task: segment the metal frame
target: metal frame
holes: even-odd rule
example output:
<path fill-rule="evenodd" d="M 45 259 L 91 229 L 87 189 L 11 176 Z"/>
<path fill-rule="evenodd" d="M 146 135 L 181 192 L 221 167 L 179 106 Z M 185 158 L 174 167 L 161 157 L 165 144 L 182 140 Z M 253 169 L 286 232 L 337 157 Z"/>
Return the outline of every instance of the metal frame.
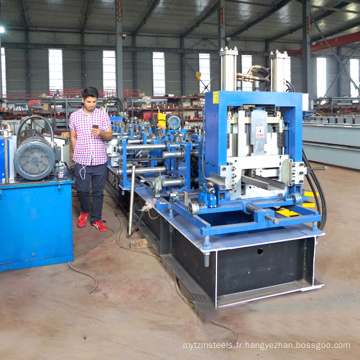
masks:
<path fill-rule="evenodd" d="M 333 37 L 333 36 L 348 30 L 350 30 L 356 27 L 360 26 L 360 21 L 356 21 L 338 29 L 324 34 L 325 39 L 326 38 Z M 322 35 L 311 39 L 312 42 L 316 42 L 323 39 Z"/>
<path fill-rule="evenodd" d="M 310 40 L 310 0 L 302 0 L 302 18 L 303 22 L 302 27 L 302 34 L 303 36 L 302 41 L 303 47 L 302 62 L 302 91 L 305 93 L 310 93 L 311 81 L 311 54 L 310 45 L 311 47 Z"/>
<path fill-rule="evenodd" d="M 218 1 L 220 0 L 215 0 L 214 3 L 210 9 L 205 9 L 198 19 L 195 22 L 192 26 L 179 36 L 181 37 L 179 38 L 184 38 L 186 37 L 198 27 L 200 26 L 202 22 L 203 22 L 210 16 L 218 9 Z"/>
<path fill-rule="evenodd" d="M 238 107 L 246 105 L 273 106 L 279 108 L 285 120 L 288 124 L 288 134 L 285 154 L 296 163 L 302 161 L 302 95 L 295 93 L 242 92 L 220 91 L 206 93 L 205 118 L 205 144 L 204 173 L 205 178 L 211 177 L 211 174 L 221 175 L 219 168 L 226 169 L 228 160 L 226 151 L 228 138 L 226 125 L 227 121 L 228 107 Z M 228 192 L 224 201 L 219 201 L 217 208 L 205 207 L 200 207 L 199 215 L 194 217 L 188 213 L 187 206 L 179 201 L 174 201 L 172 206 L 174 210 L 199 227 L 201 235 L 205 237 L 203 246 L 206 246 L 206 236 L 249 231 L 308 222 L 313 222 L 315 227 L 320 218 L 319 213 L 298 208 L 292 197 L 303 192 L 301 184 L 297 183 L 284 192 L 281 198 L 275 196 L 263 198 L 244 198 L 240 200 L 232 201 L 228 198 Z M 225 212 L 239 211 L 239 214 L 246 213 L 246 206 L 250 203 L 265 209 L 254 214 L 254 221 L 242 223 L 245 219 L 239 218 L 239 220 L 232 223 L 227 222 Z M 275 217 L 275 212 L 269 208 L 277 205 L 282 206 L 293 205 L 292 210 L 301 215 L 296 218 L 281 218 L 277 214 L 278 224 L 266 220 L 268 216 Z M 212 225 L 205 219 L 200 217 L 205 214 L 217 216 L 217 223 Z"/>
<path fill-rule="evenodd" d="M 282 227 L 269 232 L 257 232 L 221 237 L 219 242 L 215 237 L 209 236 L 209 246 L 204 249 L 198 227 L 184 217 L 151 209 L 154 215 L 142 215 L 140 210 L 147 200 L 153 199 L 153 193 L 137 181 L 134 202 L 138 205 L 135 209 L 136 224 L 140 230 L 190 294 L 192 302 L 204 316 L 210 315 L 216 309 L 229 307 L 257 300 L 300 291 L 307 291 L 321 288 L 324 285 L 315 280 L 315 260 L 317 237 L 324 234 L 320 231 L 315 231 L 304 224 L 296 225 L 286 228 Z M 129 192 L 117 187 L 116 181 L 108 182 L 107 187 L 111 194 L 117 198 L 119 204 L 125 212 L 129 212 Z M 154 201 L 159 203 L 166 203 L 166 199 L 160 198 Z M 209 258 L 208 267 L 204 263 L 204 256 Z M 109 171 L 109 178 L 114 176 Z"/>
<path fill-rule="evenodd" d="M 266 39 L 268 40 L 266 41 L 273 42 L 285 36 L 290 35 L 297 31 L 302 29 L 303 27 L 303 23 L 300 25 L 296 26 L 285 32 L 279 34 L 273 37 Z M 317 21 L 321 20 L 335 13 L 335 11 L 328 10 L 321 15 L 314 17 L 314 20 Z M 335 6 L 333 8 L 340 9 L 348 5 L 348 2 L 342 2 Z M 313 38 L 312 41 L 315 41 Z"/>
<path fill-rule="evenodd" d="M 228 37 L 233 38 L 248 30 L 249 28 L 254 26 L 269 17 L 292 1 L 293 0 L 281 0 L 280 2 L 275 5 L 268 11 L 262 15 L 258 16 L 256 19 L 246 24 L 242 27 L 231 34 L 228 35 Z"/>
<path fill-rule="evenodd" d="M 146 23 L 148 19 L 149 19 L 153 12 L 156 8 L 160 2 L 160 0 L 154 0 L 150 6 L 146 14 L 137 26 L 133 32 L 133 36 L 135 36 L 136 37 L 140 30 Z"/>
<path fill-rule="evenodd" d="M 115 15 L 116 37 L 116 46 L 115 50 L 116 64 L 116 85 L 117 95 L 119 99 L 123 100 L 123 44 L 122 21 L 122 17 L 121 0 L 115 0 Z"/>
<path fill-rule="evenodd" d="M 80 30 L 83 35 L 85 28 L 85 27 L 87 23 L 88 19 L 92 12 L 91 7 L 91 6 L 95 0 L 85 0 L 85 12 L 81 11 L 83 15 L 83 18 L 81 22 L 81 30 Z"/>

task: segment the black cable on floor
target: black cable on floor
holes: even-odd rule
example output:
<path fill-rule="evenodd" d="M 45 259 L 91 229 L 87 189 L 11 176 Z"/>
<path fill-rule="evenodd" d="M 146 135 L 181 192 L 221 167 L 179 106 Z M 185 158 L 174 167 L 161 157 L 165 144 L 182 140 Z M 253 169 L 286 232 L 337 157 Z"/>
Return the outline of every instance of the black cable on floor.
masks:
<path fill-rule="evenodd" d="M 303 149 L 302 152 L 303 160 L 309 172 L 306 176 L 306 177 L 308 181 L 315 198 L 315 200 L 319 213 L 322 217 L 320 222 L 318 222 L 318 229 L 323 230 L 325 226 L 327 219 L 327 208 L 325 196 L 324 192 L 320 183 L 315 173 L 312 169 L 311 165 Z M 318 191 L 321 203 L 321 208 L 317 197 L 317 193 Z M 315 186 L 311 183 L 314 182 Z M 316 186 L 317 190 L 316 192 L 315 188 Z M 312 181 L 309 181 L 310 179 L 311 178 Z"/>
<path fill-rule="evenodd" d="M 114 237 L 116 240 L 116 244 L 121 248 L 125 250 L 138 253 L 155 258 L 163 262 L 160 256 L 152 254 L 147 253 L 143 251 L 135 250 L 128 247 L 122 246 L 119 242 L 120 237 L 123 230 L 123 224 L 114 206 L 107 202 L 103 201 L 112 207 L 114 211 L 114 214 L 117 218 L 119 222 L 120 226 L 118 233 L 116 233 L 110 229 L 114 233 Z M 179 285 L 179 280 L 176 276 L 175 288 L 178 295 L 184 302 L 194 309 L 197 310 L 194 304 L 186 299 L 184 295 L 181 292 Z M 214 325 L 228 330 L 233 333 L 234 337 L 229 347 L 233 345 L 237 339 L 237 334 L 234 330 L 229 327 L 217 323 L 213 321 L 209 321 Z M 91 278 L 95 281 L 95 287 L 89 292 L 91 293 L 97 289 L 98 283 L 97 279 L 91 275 L 80 271 L 71 266 L 69 261 L 68 265 L 70 269 Z M 75 257 L 80 255 L 93 249 L 106 244 L 114 240 L 113 238 L 110 241 L 103 243 L 92 248 L 84 251 L 76 255 Z M 136 224 L 138 225 L 144 213 L 144 211 L 140 216 Z M 166 269 L 166 263 L 164 263 L 164 269 Z"/>
<path fill-rule="evenodd" d="M 321 215 L 322 212 L 320 206 L 319 200 L 317 196 L 317 193 L 311 178 L 309 174 L 306 174 L 306 178 L 313 194 L 315 199 L 316 207 L 320 215 Z M 320 222 L 318 222 L 318 225 L 320 225 Z"/>
<path fill-rule="evenodd" d="M 195 305 L 184 296 L 181 292 L 179 284 L 179 280 L 176 276 L 175 287 L 176 291 L 181 300 L 188 305 L 193 309 L 199 313 Z M 231 348 L 233 344 L 234 344 L 238 337 L 236 331 L 226 326 L 215 322 L 211 320 L 209 322 L 216 326 L 223 328 L 232 332 L 234 336 L 233 340 L 229 343 L 229 348 Z M 164 273 L 165 273 L 167 265 L 168 264 L 164 263 Z M 166 275 L 164 275 L 167 280 L 168 284 L 172 287 L 167 278 Z"/>
<path fill-rule="evenodd" d="M 104 242 L 93 247 L 85 250 L 75 255 L 74 254 L 74 259 L 75 259 L 79 256 L 92 250 L 99 247 L 109 243 L 117 239 L 117 235 L 114 230 L 108 227 L 108 231 L 109 229 L 114 235 L 111 240 Z M 89 277 L 93 279 L 95 281 L 95 285 L 93 289 L 89 292 L 91 293 L 95 291 L 98 285 L 98 281 L 95 277 L 91 275 L 81 271 L 75 268 L 71 265 L 71 262 L 66 263 L 70 269 L 74 271 Z M 115 212 L 115 209 L 111 203 L 105 202 L 110 205 L 114 208 L 114 213 L 119 220 L 121 225 L 121 221 L 118 216 Z M 72 206 L 76 209 L 77 209 L 73 204 Z"/>
<path fill-rule="evenodd" d="M 70 269 L 76 272 L 89 277 L 93 279 L 95 283 L 95 285 L 90 292 L 91 293 L 96 290 L 96 289 L 98 286 L 98 280 L 94 277 L 91 275 L 81 271 L 73 267 L 69 261 L 67 264 Z"/>
<path fill-rule="evenodd" d="M 157 255 L 152 254 L 144 252 L 145 251 L 135 250 L 120 244 L 118 244 L 119 247 L 125 250 L 133 252 L 138 253 L 155 258 L 159 260 L 161 260 L 161 257 Z"/>
<path fill-rule="evenodd" d="M 229 347 L 231 348 L 233 344 L 234 344 L 238 337 L 237 333 L 232 329 L 231 328 L 215 322 L 211 320 L 210 319 L 210 323 L 211 323 L 216 326 L 223 328 L 232 332 L 234 336 L 233 341 L 229 343 L 230 345 Z"/>

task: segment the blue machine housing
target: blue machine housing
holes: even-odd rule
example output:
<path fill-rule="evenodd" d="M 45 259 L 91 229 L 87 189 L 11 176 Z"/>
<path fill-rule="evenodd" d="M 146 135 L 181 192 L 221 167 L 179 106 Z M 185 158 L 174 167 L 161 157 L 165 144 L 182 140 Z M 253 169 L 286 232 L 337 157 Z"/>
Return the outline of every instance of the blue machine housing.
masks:
<path fill-rule="evenodd" d="M 306 223 L 312 223 L 315 230 L 321 218 L 317 212 L 301 206 L 302 202 L 309 199 L 302 196 L 302 183 L 297 183 L 283 191 L 280 196 L 273 196 L 250 198 L 240 196 L 236 199 L 229 199 L 229 191 L 224 190 L 224 185 L 213 184 L 214 174 L 221 177 L 219 169 L 229 165 L 227 156 L 228 142 L 227 124 L 229 107 L 239 107 L 248 105 L 276 107 L 282 114 L 286 127 L 284 145 L 284 153 L 294 162 L 302 162 L 302 95 L 295 93 L 242 92 L 218 91 L 220 92 L 206 93 L 205 113 L 204 170 L 204 177 L 202 189 L 197 201 L 200 205 L 198 214 L 194 216 L 188 212 L 188 205 L 176 200 L 172 205 L 174 210 L 199 227 L 202 235 L 221 235 L 287 226 Z M 298 214 L 298 216 L 288 217 L 274 211 L 275 208 L 284 207 Z M 249 204 L 254 205 L 259 208 L 252 215 L 246 210 Z M 216 198 L 208 191 L 209 187 L 213 187 Z M 203 173 L 200 167 L 199 173 Z"/>
<path fill-rule="evenodd" d="M 12 270 L 68 262 L 73 260 L 73 243 L 72 220 L 71 189 L 72 179 L 64 180 L 48 180 L 37 182 L 20 182 L 9 184 L 0 184 L 0 226 L 1 230 L 0 237 L 0 271 Z"/>
<path fill-rule="evenodd" d="M 208 174 L 217 170 L 219 166 L 226 165 L 227 133 L 227 128 L 226 124 L 228 107 L 233 106 L 237 107 L 246 105 L 267 106 L 274 106 L 279 108 L 285 120 L 288 124 L 288 143 L 286 152 L 295 161 L 302 161 L 302 94 L 297 93 L 259 92 L 238 92 L 221 91 L 206 93 L 205 114 L 206 118 L 205 125 L 206 138 L 205 145 L 205 157 L 208 162 L 205 166 L 205 172 Z M 214 101 L 214 94 L 216 94 L 216 98 Z"/>

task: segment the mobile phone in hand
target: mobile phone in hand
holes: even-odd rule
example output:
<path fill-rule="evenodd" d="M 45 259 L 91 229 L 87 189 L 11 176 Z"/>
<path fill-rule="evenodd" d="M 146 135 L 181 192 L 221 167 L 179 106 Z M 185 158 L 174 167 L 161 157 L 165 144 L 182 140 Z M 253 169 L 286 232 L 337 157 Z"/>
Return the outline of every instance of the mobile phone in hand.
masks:
<path fill-rule="evenodd" d="M 92 127 L 96 129 L 100 128 L 99 127 L 99 125 L 93 124 Z"/>

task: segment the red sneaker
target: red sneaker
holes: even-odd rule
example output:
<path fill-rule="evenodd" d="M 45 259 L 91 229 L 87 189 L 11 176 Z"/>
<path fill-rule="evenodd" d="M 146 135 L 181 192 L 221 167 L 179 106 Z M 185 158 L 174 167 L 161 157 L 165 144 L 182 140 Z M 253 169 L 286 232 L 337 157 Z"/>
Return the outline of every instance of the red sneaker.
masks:
<path fill-rule="evenodd" d="M 109 229 L 104 225 L 103 224 L 101 220 L 99 220 L 92 223 L 92 225 L 93 227 L 102 232 L 106 231 Z"/>
<path fill-rule="evenodd" d="M 78 219 L 77 225 L 80 229 L 81 228 L 85 227 L 88 215 L 89 214 L 83 213 L 81 210 L 80 215 Z"/>

